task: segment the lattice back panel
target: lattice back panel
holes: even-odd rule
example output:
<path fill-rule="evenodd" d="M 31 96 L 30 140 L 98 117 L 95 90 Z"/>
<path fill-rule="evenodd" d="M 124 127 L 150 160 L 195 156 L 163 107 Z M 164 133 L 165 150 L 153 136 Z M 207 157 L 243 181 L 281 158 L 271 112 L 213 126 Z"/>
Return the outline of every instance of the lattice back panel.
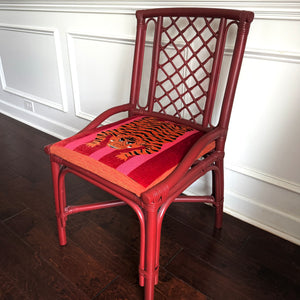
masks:
<path fill-rule="evenodd" d="M 208 107 L 207 104 L 211 87 L 211 82 L 212 70 L 215 59 L 215 52 L 219 35 L 220 25 L 220 19 L 187 17 L 164 17 L 160 19 L 149 19 L 147 23 L 154 22 L 156 23 L 159 47 L 157 49 L 157 60 L 151 68 L 158 71 L 153 74 L 152 82 L 150 83 L 148 104 L 151 110 L 157 112 L 174 116 L 190 120 L 201 124 Z M 210 126 L 210 117 L 208 117 L 206 126 Z"/>

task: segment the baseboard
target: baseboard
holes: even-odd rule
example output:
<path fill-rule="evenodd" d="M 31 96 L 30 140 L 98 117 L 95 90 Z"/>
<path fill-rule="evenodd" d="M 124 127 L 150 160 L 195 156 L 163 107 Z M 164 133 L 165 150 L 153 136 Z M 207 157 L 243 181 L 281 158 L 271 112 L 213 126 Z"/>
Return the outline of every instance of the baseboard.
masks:
<path fill-rule="evenodd" d="M 298 245 L 300 245 L 300 219 L 294 216 L 264 204 L 263 203 L 263 199 L 259 202 L 238 193 L 227 190 L 225 184 L 224 207 L 224 211 L 229 214 L 239 219 L 282 238 Z M 185 191 L 186 194 L 191 195 L 195 195 L 205 193 L 210 193 L 211 189 L 209 185 L 208 179 L 199 180 L 195 185 Z"/>
<path fill-rule="evenodd" d="M 224 211 L 229 214 L 239 219 L 271 233 L 298 245 L 300 245 L 300 219 L 283 212 L 277 210 L 253 200 L 246 197 L 230 191 L 225 191 L 225 196 Z"/>
<path fill-rule="evenodd" d="M 77 129 L 73 128 L 65 124 L 55 121 L 54 120 L 26 110 L 22 108 L 8 103 L 0 99 L 0 113 L 4 114 L 10 117 L 28 125 L 48 134 L 56 137 L 60 139 L 63 139 L 72 135 L 79 131 Z"/>

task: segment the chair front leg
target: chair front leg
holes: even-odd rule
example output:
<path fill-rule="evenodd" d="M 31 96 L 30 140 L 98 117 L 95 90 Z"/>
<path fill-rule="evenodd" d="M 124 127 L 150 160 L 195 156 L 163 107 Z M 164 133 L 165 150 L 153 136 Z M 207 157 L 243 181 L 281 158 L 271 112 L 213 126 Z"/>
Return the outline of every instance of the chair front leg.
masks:
<path fill-rule="evenodd" d="M 157 237 L 157 210 L 152 211 L 145 211 L 146 230 L 145 243 L 146 243 L 145 248 L 145 263 L 144 280 L 145 278 L 144 287 L 144 296 L 145 300 L 150 300 L 154 299 L 154 287 L 157 282 L 158 274 L 158 266 L 156 265 L 156 261 Z"/>
<path fill-rule="evenodd" d="M 65 190 L 64 175 L 61 174 L 60 170 L 60 166 L 57 162 L 51 161 L 52 178 L 53 182 L 53 186 L 55 202 L 56 215 L 58 232 L 59 240 L 60 245 L 62 246 L 66 245 L 67 242 L 66 237 L 66 229 L 65 231 L 66 223 L 66 217 L 64 213 L 64 209 L 66 205 L 65 194 Z"/>

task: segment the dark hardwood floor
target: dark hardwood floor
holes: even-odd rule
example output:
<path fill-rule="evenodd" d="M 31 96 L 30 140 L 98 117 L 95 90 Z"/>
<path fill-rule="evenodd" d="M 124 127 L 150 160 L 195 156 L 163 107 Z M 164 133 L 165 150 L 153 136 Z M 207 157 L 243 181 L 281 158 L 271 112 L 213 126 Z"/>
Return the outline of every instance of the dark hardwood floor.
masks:
<path fill-rule="evenodd" d="M 43 151 L 43 146 L 56 141 L 57 139 L 5 116 L 0 114 L 0 295 L 0 299 L 54 299 L 143 299 L 143 289 L 138 286 L 138 269 L 139 229 L 137 217 L 127 206 L 73 215 L 68 218 L 68 244 L 64 247 L 58 246 L 49 159 Z M 300 256 L 299 247 L 230 216 L 225 214 L 223 228 L 220 232 L 213 229 L 213 209 L 207 205 L 191 204 L 174 204 L 168 211 L 163 224 L 161 255 L 160 281 L 156 288 L 156 299 L 300 299 Z M 71 175 L 67 179 L 67 198 L 69 203 L 85 203 L 110 198 L 112 196 Z"/>

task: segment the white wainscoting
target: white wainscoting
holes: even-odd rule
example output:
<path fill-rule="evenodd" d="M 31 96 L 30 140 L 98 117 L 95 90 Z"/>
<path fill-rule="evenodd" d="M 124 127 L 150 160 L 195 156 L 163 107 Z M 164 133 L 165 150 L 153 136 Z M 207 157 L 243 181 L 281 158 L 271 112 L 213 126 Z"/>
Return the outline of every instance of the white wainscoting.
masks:
<path fill-rule="evenodd" d="M 22 98 L 25 98 L 63 111 L 67 111 L 66 105 L 65 80 L 62 66 L 61 49 L 59 44 L 58 33 L 56 29 L 52 29 L 29 26 L 17 26 L 5 24 L 0 24 L 0 39 L 5 42 L 5 46 L 0 48 L 0 75 L 3 91 L 11 93 Z"/>
<path fill-rule="evenodd" d="M 134 51 L 135 37 L 97 36 L 85 33 L 68 33 L 68 40 L 70 63 L 74 95 L 75 111 L 77 116 L 88 120 L 92 120 L 97 116 L 97 112 L 103 111 L 111 107 L 128 102 L 130 91 L 131 75 Z"/>
<path fill-rule="evenodd" d="M 135 33 L 135 9 L 177 6 L 194 7 L 192 6 L 247 9 L 255 11 L 255 19 L 251 28 L 235 102 L 226 149 L 225 192 L 225 211 L 239 218 L 300 245 L 300 106 L 299 102 L 300 88 L 299 80 L 300 76 L 300 3 L 296 1 L 250 1 L 108 1 L 70 1 L 54 0 L 50 2 L 44 0 L 28 1 L 24 0 L 6 1 L 0 0 L 0 112 L 60 138 L 70 136 L 85 125 L 99 113 L 110 106 L 122 104 L 128 100 L 130 85 Z M 209 188 L 209 175 L 191 187 L 187 192 L 196 193 Z M 24 100 L 32 101 L 34 107 L 34 112 L 24 109 Z M 230 44 L 226 51 L 226 60 L 231 56 Z M 146 56 L 150 56 L 151 50 L 146 47 Z"/>

